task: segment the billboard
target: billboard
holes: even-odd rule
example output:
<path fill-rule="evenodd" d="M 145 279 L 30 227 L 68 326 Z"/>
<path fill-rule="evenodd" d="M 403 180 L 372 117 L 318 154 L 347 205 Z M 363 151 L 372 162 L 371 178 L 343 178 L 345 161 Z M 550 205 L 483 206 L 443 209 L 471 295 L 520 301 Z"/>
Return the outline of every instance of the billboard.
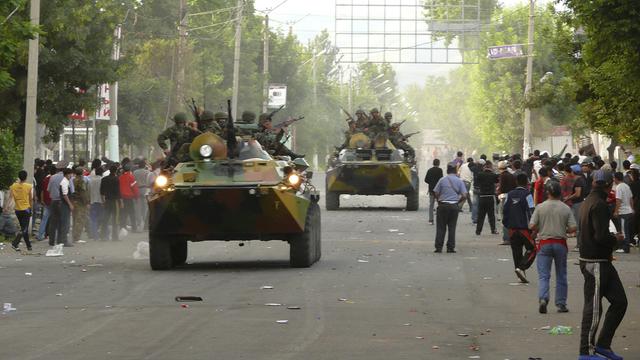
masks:
<path fill-rule="evenodd" d="M 268 101 L 267 108 L 277 108 L 283 105 L 286 105 L 287 86 L 283 84 L 270 84 L 268 90 Z"/>
<path fill-rule="evenodd" d="M 96 110 L 95 119 L 98 120 L 110 120 L 111 114 L 110 91 L 110 84 L 103 84 L 98 86 L 97 93 L 98 101 L 98 105 Z"/>

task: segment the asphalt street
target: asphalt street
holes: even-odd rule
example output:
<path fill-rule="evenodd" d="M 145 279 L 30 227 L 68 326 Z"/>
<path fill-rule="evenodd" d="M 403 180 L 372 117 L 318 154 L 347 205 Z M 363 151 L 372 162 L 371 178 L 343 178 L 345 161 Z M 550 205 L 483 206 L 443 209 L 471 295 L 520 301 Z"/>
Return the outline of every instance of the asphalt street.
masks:
<path fill-rule="evenodd" d="M 323 258 L 310 269 L 293 269 L 288 267 L 288 245 L 283 242 L 247 242 L 241 248 L 237 242 L 190 243 L 188 265 L 171 271 L 151 272 L 147 260 L 135 260 L 133 254 L 138 243 L 146 240 L 146 233 L 131 234 L 119 242 L 88 241 L 66 249 L 63 257 L 45 257 L 46 243 L 35 243 L 33 255 L 16 254 L 8 244 L 0 253 L 0 303 L 11 303 L 16 310 L 0 314 L 0 359 L 455 359 L 576 359 L 578 352 L 583 280 L 578 267 L 573 264 L 578 254 L 570 253 L 568 314 L 557 314 L 553 305 L 545 316 L 537 313 L 537 270 L 527 271 L 532 284 L 519 286 L 515 277 L 509 247 L 499 246 L 500 236 L 485 234 L 476 237 L 466 208 L 459 221 L 457 254 L 433 254 L 434 227 L 426 222 L 426 195 L 422 195 L 420 212 L 404 212 L 404 197 L 344 197 L 340 211 L 322 212 Z M 640 254 L 636 248 L 629 254 L 621 254 L 615 262 L 630 300 L 627 313 L 612 346 L 627 359 L 640 359 L 640 267 Z M 544 326 L 573 326 L 573 335 L 550 335 Z M 176 302 L 175 296 L 202 296 L 202 302 Z"/>

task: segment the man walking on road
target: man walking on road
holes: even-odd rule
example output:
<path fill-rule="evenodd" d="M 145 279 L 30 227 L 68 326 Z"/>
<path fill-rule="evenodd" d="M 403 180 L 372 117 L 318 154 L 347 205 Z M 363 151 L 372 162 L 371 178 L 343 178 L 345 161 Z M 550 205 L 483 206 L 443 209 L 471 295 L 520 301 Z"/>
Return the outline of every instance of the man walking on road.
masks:
<path fill-rule="evenodd" d="M 454 164 L 447 165 L 447 176 L 440 179 L 434 189 L 435 196 L 438 202 L 438 206 L 436 214 L 436 224 L 435 253 L 441 253 L 444 242 L 445 234 L 448 230 L 447 253 L 455 253 L 455 235 L 459 210 L 458 205 L 461 200 L 466 197 L 467 193 L 464 183 L 456 176 L 457 170 Z"/>
<path fill-rule="evenodd" d="M 556 273 L 556 305 L 558 312 L 565 313 L 569 311 L 566 306 L 568 289 L 567 274 L 567 255 L 568 251 L 566 239 L 566 234 L 576 231 L 576 222 L 570 208 L 561 201 L 562 192 L 560 184 L 556 181 L 548 181 L 546 185 L 548 200 L 539 205 L 534 212 L 529 227 L 533 232 L 537 233 L 538 253 L 537 266 L 539 278 L 538 293 L 540 313 L 547 313 L 547 305 L 549 301 L 549 292 L 552 261 L 555 265 Z"/>
<path fill-rule="evenodd" d="M 425 177 L 424 181 L 428 184 L 429 198 L 429 224 L 432 225 L 434 224 L 434 207 L 436 200 L 434 190 L 439 180 L 443 177 L 443 173 L 440 167 L 440 159 L 433 159 L 433 167 L 428 170 Z"/>
<path fill-rule="evenodd" d="M 532 197 L 530 193 L 526 188 L 528 181 L 528 176 L 523 171 L 516 176 L 517 187 L 506 195 L 503 211 L 504 215 L 502 221 L 504 226 L 508 229 L 515 269 L 515 273 L 522 283 L 528 283 L 525 272 L 533 263 L 536 255 L 535 248 L 535 244 L 528 226 L 534 206 Z M 523 248 L 526 250 L 523 256 Z"/>
<path fill-rule="evenodd" d="M 630 253 L 630 243 L 632 239 L 631 224 L 633 217 L 634 209 L 632 192 L 628 184 L 624 182 L 624 176 L 622 172 L 616 172 L 614 175 L 614 182 L 616 185 L 615 193 L 616 203 L 613 216 L 619 219 L 624 238 L 622 248 L 616 251 L 622 253 Z"/>
<path fill-rule="evenodd" d="M 19 181 L 10 186 L 9 193 L 15 204 L 15 213 L 20 225 L 20 231 L 12 243 L 12 248 L 17 251 L 19 251 L 19 245 L 21 238 L 24 239 L 28 251 L 33 250 L 29 238 L 29 226 L 34 202 L 33 189 L 32 185 L 26 182 L 27 177 L 27 173 L 25 170 L 21 170 L 18 174 Z"/>
<path fill-rule="evenodd" d="M 109 169 L 109 175 L 101 179 L 100 192 L 104 199 L 103 227 L 101 233 L 101 239 L 105 240 L 109 239 L 108 234 L 109 225 L 111 225 L 111 241 L 117 241 L 119 236 L 118 219 L 118 209 L 120 206 L 120 186 L 117 174 L 118 169 L 116 165 L 111 165 Z"/>
<path fill-rule="evenodd" d="M 492 234 L 497 234 L 495 215 L 495 203 L 496 185 L 498 182 L 498 175 L 493 172 L 492 163 L 488 160 L 483 169 L 476 177 L 479 192 L 478 209 L 478 215 L 476 227 L 476 235 L 480 235 L 483 229 L 485 217 L 488 216 Z"/>
<path fill-rule="evenodd" d="M 602 170 L 594 171 L 593 179 L 594 181 L 592 190 L 583 203 L 580 211 L 581 225 L 580 268 L 584 278 L 584 305 L 581 328 L 579 360 L 602 359 L 595 354 L 601 355 L 608 359 L 622 359 L 622 357 L 614 353 L 611 349 L 612 340 L 616 330 L 624 317 L 627 307 L 627 299 L 624 287 L 615 268 L 612 263 L 612 253 L 618 242 L 623 239 L 621 234 L 614 235 L 609 232 L 609 210 L 606 201 L 607 196 L 612 186 L 612 174 Z M 603 325 L 596 343 L 596 334 L 601 316 L 603 296 L 607 298 L 610 303 Z"/>

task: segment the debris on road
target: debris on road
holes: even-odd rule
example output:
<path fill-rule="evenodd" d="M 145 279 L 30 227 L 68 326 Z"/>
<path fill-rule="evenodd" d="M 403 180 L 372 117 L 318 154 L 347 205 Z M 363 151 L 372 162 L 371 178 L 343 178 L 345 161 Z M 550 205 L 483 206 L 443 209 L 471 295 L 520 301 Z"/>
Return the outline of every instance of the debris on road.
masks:
<path fill-rule="evenodd" d="M 370 261 L 366 260 L 358 259 L 357 262 L 362 263 L 367 263 Z"/>
<path fill-rule="evenodd" d="M 86 241 L 84 240 L 79 240 L 75 243 L 86 243 Z"/>
<path fill-rule="evenodd" d="M 270 285 L 265 285 L 263 286 L 259 289 L 265 290 L 269 290 L 274 289 L 274 287 Z"/>
<path fill-rule="evenodd" d="M 142 241 L 137 244 L 137 247 L 133 254 L 133 258 L 137 260 L 149 259 L 149 243 L 147 242 Z"/>
<path fill-rule="evenodd" d="M 56 296 L 61 296 L 64 294 L 61 293 L 57 293 Z"/>
<path fill-rule="evenodd" d="M 183 303 L 179 305 L 181 306 L 179 307 L 184 308 L 189 308 L 189 305 L 184 303 Z"/>
<path fill-rule="evenodd" d="M 508 262 L 512 260 L 505 258 L 504 258 L 498 258 L 497 261 L 504 262 Z"/>
<path fill-rule="evenodd" d="M 289 321 L 287 320 L 277 320 L 276 322 L 279 324 L 288 324 Z"/>
<path fill-rule="evenodd" d="M 198 296 L 176 296 L 175 299 L 176 302 L 188 302 L 203 301 L 203 298 Z"/>
<path fill-rule="evenodd" d="M 266 303 L 263 305 L 268 306 L 282 306 L 282 304 L 278 303 Z"/>
<path fill-rule="evenodd" d="M 31 276 L 34 275 L 30 272 L 25 272 L 25 276 Z"/>
<path fill-rule="evenodd" d="M 494 278 L 490 277 L 483 277 L 483 280 L 491 280 Z"/>
<path fill-rule="evenodd" d="M 62 256 L 64 255 L 63 250 L 64 244 L 57 244 L 59 245 L 54 245 L 52 249 L 47 250 L 47 251 L 45 254 L 46 257 L 55 257 Z"/>
<path fill-rule="evenodd" d="M 573 334 L 573 330 L 571 326 L 565 326 L 559 325 L 550 329 L 548 333 L 552 335 L 571 335 Z"/>
<path fill-rule="evenodd" d="M 12 311 L 16 311 L 17 309 L 12 307 L 12 303 L 4 303 L 3 306 L 3 313 L 7 313 Z"/>
<path fill-rule="evenodd" d="M 292 310 L 299 310 L 302 308 L 299 306 L 288 306 L 287 309 Z"/>
<path fill-rule="evenodd" d="M 461 333 L 457 334 L 457 336 L 463 337 L 467 337 L 470 335 L 465 333 L 464 333 Z"/>
<path fill-rule="evenodd" d="M 397 232 L 400 230 L 396 229 L 388 229 L 389 232 Z"/>

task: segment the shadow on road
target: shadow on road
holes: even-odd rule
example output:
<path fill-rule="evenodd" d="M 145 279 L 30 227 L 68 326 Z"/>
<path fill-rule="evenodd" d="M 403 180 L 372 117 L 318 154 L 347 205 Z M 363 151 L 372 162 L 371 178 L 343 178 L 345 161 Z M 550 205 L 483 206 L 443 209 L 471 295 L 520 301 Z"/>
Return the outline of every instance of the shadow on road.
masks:
<path fill-rule="evenodd" d="M 235 271 L 240 270 L 249 271 L 269 269 L 292 269 L 288 260 L 252 261 L 208 261 L 186 264 L 182 266 L 174 268 L 173 271 L 178 271 L 187 272 L 196 270 L 199 271 L 206 270 L 210 271 L 223 270 L 233 270 Z"/>

